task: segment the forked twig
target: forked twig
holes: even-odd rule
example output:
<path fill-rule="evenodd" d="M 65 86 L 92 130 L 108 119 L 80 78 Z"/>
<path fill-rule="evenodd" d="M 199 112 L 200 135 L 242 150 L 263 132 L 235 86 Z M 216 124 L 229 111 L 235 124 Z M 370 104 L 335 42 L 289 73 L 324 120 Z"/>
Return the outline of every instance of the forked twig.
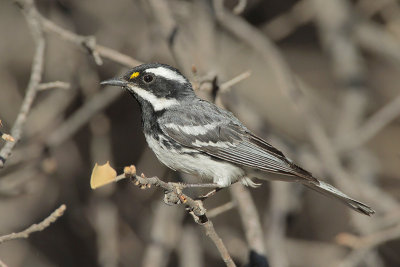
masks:
<path fill-rule="evenodd" d="M 141 190 L 148 188 L 152 185 L 165 189 L 164 202 L 169 205 L 181 204 L 185 204 L 189 212 L 193 217 L 196 223 L 204 227 L 206 234 L 213 242 L 217 248 L 223 260 L 228 267 L 232 267 L 236 266 L 224 244 L 216 232 L 212 223 L 206 215 L 206 210 L 203 205 L 202 201 L 193 199 L 182 192 L 182 187 L 180 183 L 168 183 L 163 181 L 157 177 L 147 177 L 143 174 L 140 176 L 136 175 L 136 168 L 132 166 L 124 168 L 124 174 L 119 175 L 116 179 L 131 178 L 136 186 L 140 186 Z"/>
<path fill-rule="evenodd" d="M 11 130 L 11 135 L 15 140 L 15 142 L 7 142 L 0 151 L 0 168 L 3 167 L 5 162 L 11 153 L 17 142 L 20 140 L 25 122 L 37 93 L 39 83 L 41 82 L 44 64 L 45 41 L 41 25 L 36 17 L 37 11 L 32 0 L 27 0 L 19 2 L 23 9 L 23 12 L 30 28 L 31 33 L 36 44 L 35 54 L 34 54 L 31 73 L 25 96 L 16 120 Z"/>
<path fill-rule="evenodd" d="M 31 233 L 41 231 L 43 230 L 50 226 L 50 224 L 54 223 L 59 217 L 61 217 L 66 209 L 66 205 L 62 204 L 61 206 L 54 211 L 46 218 L 38 224 L 34 224 L 29 227 L 23 231 L 16 233 L 12 233 L 7 235 L 1 236 L 0 237 L 0 244 L 7 241 L 22 238 L 28 238 Z"/>

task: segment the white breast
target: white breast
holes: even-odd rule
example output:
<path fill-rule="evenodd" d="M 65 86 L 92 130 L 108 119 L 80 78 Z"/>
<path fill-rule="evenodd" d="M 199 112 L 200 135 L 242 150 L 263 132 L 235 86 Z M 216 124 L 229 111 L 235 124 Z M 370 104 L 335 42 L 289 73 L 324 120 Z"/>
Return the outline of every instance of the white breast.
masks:
<path fill-rule="evenodd" d="M 182 150 L 168 149 L 162 144 L 163 140 L 161 136 L 159 141 L 150 136 L 146 135 L 146 139 L 149 146 L 153 151 L 161 162 L 170 168 L 179 171 L 199 176 L 212 181 L 223 187 L 229 186 L 232 183 L 244 177 L 245 173 L 243 169 L 232 164 L 226 162 L 214 160 L 209 156 L 200 154 L 194 149 L 183 148 Z M 193 153 L 197 153 L 194 155 L 182 154 L 182 152 Z M 241 179 L 244 184 L 248 183 L 248 179 Z"/>

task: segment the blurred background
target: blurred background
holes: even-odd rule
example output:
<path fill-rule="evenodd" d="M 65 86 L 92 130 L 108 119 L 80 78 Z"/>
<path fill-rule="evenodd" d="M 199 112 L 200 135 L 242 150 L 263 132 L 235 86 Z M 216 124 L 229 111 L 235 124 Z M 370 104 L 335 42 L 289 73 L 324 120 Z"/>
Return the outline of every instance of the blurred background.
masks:
<path fill-rule="evenodd" d="M 399 70 L 400 62 L 400 3 L 395 0 L 228 0 L 222 1 L 146 0 L 35 0 L 2 0 L 0 5 L 0 108 L 1 132 L 19 137 L 12 129 L 22 106 L 29 107 L 26 120 L 22 118 L 21 137 L 0 171 L 0 235 L 18 232 L 42 220 L 61 204 L 67 204 L 65 214 L 47 228 L 28 237 L 0 244 L 0 266 L 225 266 L 214 245 L 182 206 L 168 206 L 163 203 L 163 191 L 156 188 L 141 190 L 126 180 L 91 191 L 89 181 L 94 163 L 104 164 L 107 160 L 120 174 L 124 167 L 132 164 L 148 176 L 156 175 L 166 181 L 197 181 L 164 168 L 147 147 L 141 128 L 139 107 L 131 96 L 116 88 L 101 88 L 98 82 L 118 75 L 141 62 L 160 62 L 176 66 L 192 81 L 199 95 L 232 111 L 250 129 L 280 149 L 301 166 L 355 198 L 372 206 L 378 212 L 372 217 L 360 215 L 340 203 L 298 185 L 280 182 L 264 183 L 258 188 L 247 190 L 242 188 L 224 189 L 204 203 L 218 233 L 238 266 L 267 266 L 251 257 L 254 250 L 273 266 L 400 266 L 400 164 L 400 120 Z M 239 198 L 240 190 L 251 196 L 255 204 Z M 0 139 L 0 155 L 4 158 L 5 141 Z M 243 214 L 243 207 L 255 208 L 251 215 Z M 246 220 L 256 220 L 254 228 L 247 225 Z M 196 196 L 200 192 L 187 190 L 188 195 Z M 253 240 L 262 240 L 255 248 Z M 255 236 L 248 235 L 257 227 Z M 241 81 L 228 86 L 236 78 Z M 33 100 L 31 108 L 26 98 Z M 214 209 L 222 206 L 223 212 Z"/>

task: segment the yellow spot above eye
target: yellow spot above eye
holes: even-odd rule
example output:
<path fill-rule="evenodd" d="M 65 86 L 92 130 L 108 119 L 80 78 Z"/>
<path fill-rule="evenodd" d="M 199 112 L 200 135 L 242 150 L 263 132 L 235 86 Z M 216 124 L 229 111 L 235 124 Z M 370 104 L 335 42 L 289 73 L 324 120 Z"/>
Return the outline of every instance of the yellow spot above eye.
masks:
<path fill-rule="evenodd" d="M 135 72 L 131 74 L 130 79 L 137 78 L 135 77 L 139 76 L 139 72 Z"/>

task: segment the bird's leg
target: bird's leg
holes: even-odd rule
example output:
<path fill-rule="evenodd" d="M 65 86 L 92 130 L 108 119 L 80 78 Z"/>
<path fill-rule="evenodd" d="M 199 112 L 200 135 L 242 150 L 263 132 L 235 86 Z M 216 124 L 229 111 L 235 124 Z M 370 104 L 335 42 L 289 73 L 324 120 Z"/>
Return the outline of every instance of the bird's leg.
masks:
<path fill-rule="evenodd" d="M 212 196 L 223 188 L 218 185 L 219 184 L 213 183 L 170 183 L 182 189 L 187 188 L 214 188 L 214 189 L 203 195 L 198 196 L 195 200 L 204 200 Z"/>
<path fill-rule="evenodd" d="M 218 184 L 214 183 L 184 183 L 180 183 L 180 186 L 183 188 L 218 188 L 219 186 Z"/>
<path fill-rule="evenodd" d="M 214 195 L 219 191 L 224 188 L 222 187 L 218 187 L 214 189 L 203 195 L 201 195 L 194 199 L 196 200 L 200 200 L 202 201 Z"/>

